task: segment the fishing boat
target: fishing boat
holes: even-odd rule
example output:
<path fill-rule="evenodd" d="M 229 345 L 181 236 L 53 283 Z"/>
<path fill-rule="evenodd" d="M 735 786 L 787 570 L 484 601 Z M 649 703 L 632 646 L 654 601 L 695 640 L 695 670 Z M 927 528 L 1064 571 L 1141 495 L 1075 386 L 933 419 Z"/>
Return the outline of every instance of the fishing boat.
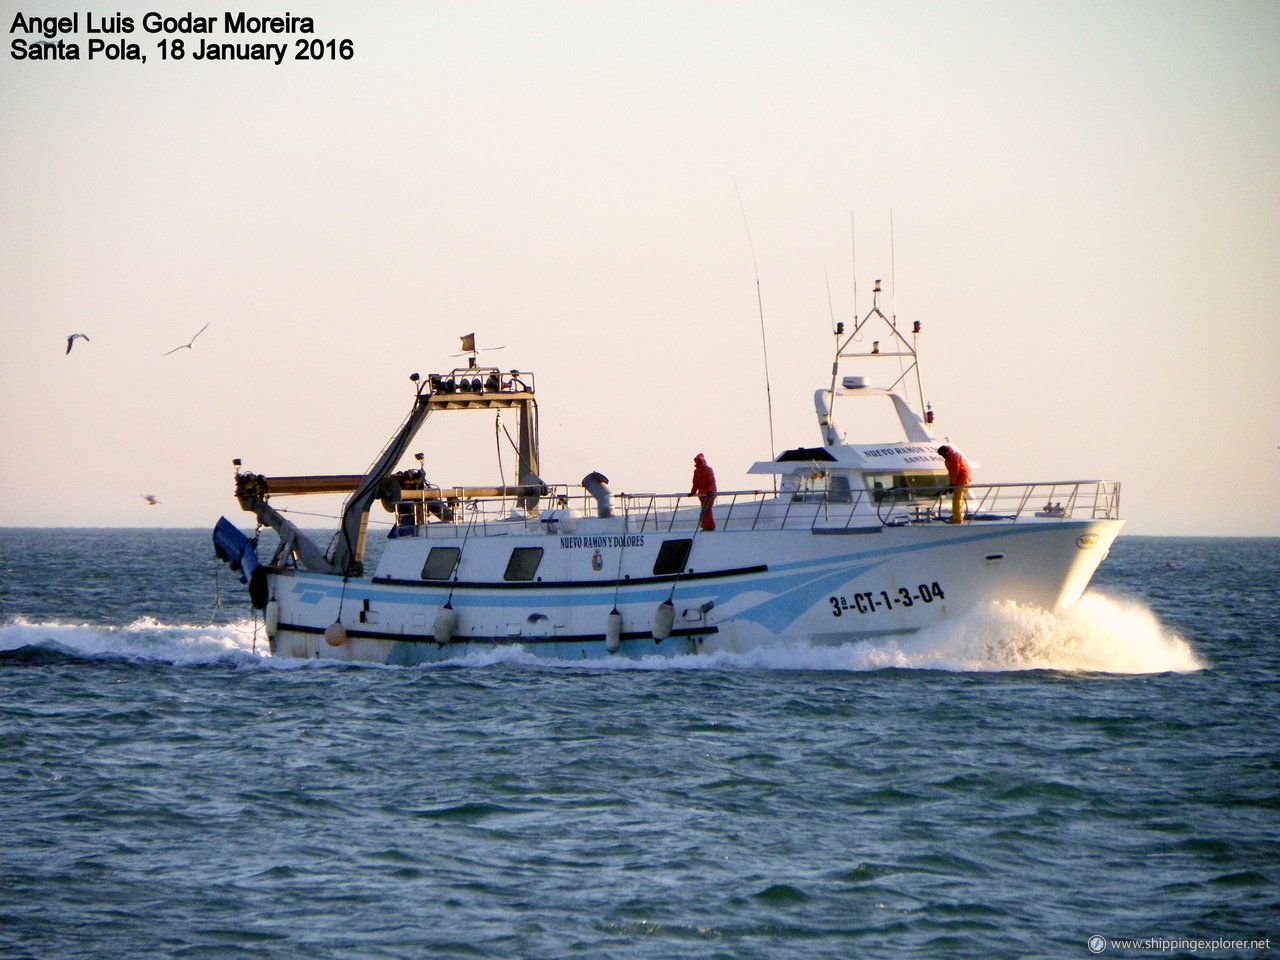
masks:
<path fill-rule="evenodd" d="M 533 373 L 481 365 L 472 338 L 466 366 L 410 380 L 414 391 L 409 413 L 366 473 L 330 476 L 268 476 L 236 468 L 235 491 L 241 507 L 278 534 L 278 546 L 266 562 L 257 557 L 257 543 L 223 517 L 213 531 L 216 553 L 242 575 L 275 655 L 411 665 L 511 647 L 556 660 L 708 654 L 782 644 L 834 645 L 918 631 L 993 603 L 1015 603 L 1053 610 L 1075 605 L 1121 528 L 1118 481 L 1088 480 L 955 484 L 940 452 L 950 439 L 936 437 L 933 410 L 925 400 L 918 355 L 919 323 L 906 330 L 880 309 L 878 281 L 871 309 L 848 329 L 837 323 L 831 379 L 814 392 L 819 444 L 795 447 L 751 466 L 748 473 L 770 478 L 762 490 L 614 494 L 604 474 L 594 471 L 576 484 L 546 483 L 540 475 L 538 411 Z M 447 487 L 428 481 L 425 454 L 407 455 L 413 440 L 432 416 L 474 410 L 515 413 L 515 482 Z M 337 530 L 326 547 L 316 542 L 275 506 L 278 498 L 318 493 L 346 494 Z M 371 510 L 380 503 L 390 527 L 376 561 L 366 569 Z M 846 426 L 876 423 L 871 439 Z M 856 362 L 864 373 L 844 375 L 845 363 Z"/>

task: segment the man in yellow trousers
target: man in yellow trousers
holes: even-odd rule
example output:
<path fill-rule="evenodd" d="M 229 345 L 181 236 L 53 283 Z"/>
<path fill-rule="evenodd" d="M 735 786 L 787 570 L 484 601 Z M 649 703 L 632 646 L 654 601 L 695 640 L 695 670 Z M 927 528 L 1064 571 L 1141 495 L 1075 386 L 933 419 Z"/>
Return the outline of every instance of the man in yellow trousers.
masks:
<path fill-rule="evenodd" d="M 953 524 L 964 523 L 966 488 L 971 481 L 971 473 L 968 463 L 959 451 L 947 444 L 937 450 L 945 462 L 948 472 L 949 483 L 952 488 L 952 512 L 949 522 Z"/>

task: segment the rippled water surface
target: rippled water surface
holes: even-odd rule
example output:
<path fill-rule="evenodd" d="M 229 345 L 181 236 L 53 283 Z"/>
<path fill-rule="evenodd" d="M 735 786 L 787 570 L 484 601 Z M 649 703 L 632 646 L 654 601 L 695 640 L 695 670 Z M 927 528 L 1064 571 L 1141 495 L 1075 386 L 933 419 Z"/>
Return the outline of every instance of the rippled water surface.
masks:
<path fill-rule="evenodd" d="M 413 669 L 324 664 L 265 658 L 240 585 L 218 572 L 205 531 L 0 531 L 0 805 L 0 957 L 56 958 L 769 958 L 1090 956 L 1087 938 L 1271 941 L 1271 945 L 1183 948 L 1182 956 L 1273 956 L 1280 952 L 1279 540 L 1121 538 L 1080 609 L 1060 615 L 997 608 L 930 634 L 833 650 L 798 647 L 751 655 L 598 665 L 536 663 L 515 654 Z M 1178 955 L 1108 942 L 1107 956 Z"/>

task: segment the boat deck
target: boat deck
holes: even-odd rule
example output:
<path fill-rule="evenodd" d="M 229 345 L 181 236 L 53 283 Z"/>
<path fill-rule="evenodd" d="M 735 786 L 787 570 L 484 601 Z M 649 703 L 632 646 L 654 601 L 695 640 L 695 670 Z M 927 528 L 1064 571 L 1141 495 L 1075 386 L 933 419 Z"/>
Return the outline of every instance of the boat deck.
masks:
<path fill-rule="evenodd" d="M 782 496 L 768 491 L 726 491 L 716 495 L 713 512 L 718 531 L 797 529 L 850 530 L 946 522 L 950 520 L 951 487 L 854 491 L 841 494 L 805 492 Z M 431 499 L 406 498 L 400 502 L 392 537 L 459 536 L 459 528 L 471 527 L 470 536 L 510 531 L 514 523 L 532 531 L 572 533 L 578 521 L 598 517 L 597 501 L 585 494 L 572 495 L 567 488 L 552 488 L 541 503 L 554 505 L 533 514 L 526 513 L 513 497 L 469 498 L 462 494 L 451 496 L 449 489 L 431 491 Z M 1054 522 L 1119 518 L 1119 482 L 1090 480 L 1002 484 L 972 484 L 967 487 L 965 523 L 1004 522 Z M 696 530 L 702 513 L 697 497 L 690 494 L 615 494 L 612 507 L 613 526 L 630 533 Z M 433 504 L 448 504 L 447 519 L 439 519 L 430 512 Z"/>

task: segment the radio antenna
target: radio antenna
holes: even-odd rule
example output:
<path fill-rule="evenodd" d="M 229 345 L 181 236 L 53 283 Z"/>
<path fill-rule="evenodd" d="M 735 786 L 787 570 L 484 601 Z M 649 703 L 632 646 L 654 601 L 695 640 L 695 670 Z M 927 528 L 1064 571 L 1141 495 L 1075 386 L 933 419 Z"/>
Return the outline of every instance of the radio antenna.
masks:
<path fill-rule="evenodd" d="M 891 269 L 892 303 L 891 310 L 893 319 L 896 325 L 896 247 L 894 235 L 894 222 L 893 211 L 890 209 L 890 230 L 891 252 Z"/>
<path fill-rule="evenodd" d="M 764 366 L 770 447 L 770 460 L 775 457 L 774 429 L 771 395 L 771 388 L 766 337 L 758 266 L 748 219 L 735 176 L 733 183 L 744 221 L 753 264 Z"/>
<path fill-rule="evenodd" d="M 857 280 L 856 255 L 856 225 L 855 214 L 851 210 L 851 246 L 853 281 L 853 311 L 855 324 L 860 316 L 858 309 Z"/>

